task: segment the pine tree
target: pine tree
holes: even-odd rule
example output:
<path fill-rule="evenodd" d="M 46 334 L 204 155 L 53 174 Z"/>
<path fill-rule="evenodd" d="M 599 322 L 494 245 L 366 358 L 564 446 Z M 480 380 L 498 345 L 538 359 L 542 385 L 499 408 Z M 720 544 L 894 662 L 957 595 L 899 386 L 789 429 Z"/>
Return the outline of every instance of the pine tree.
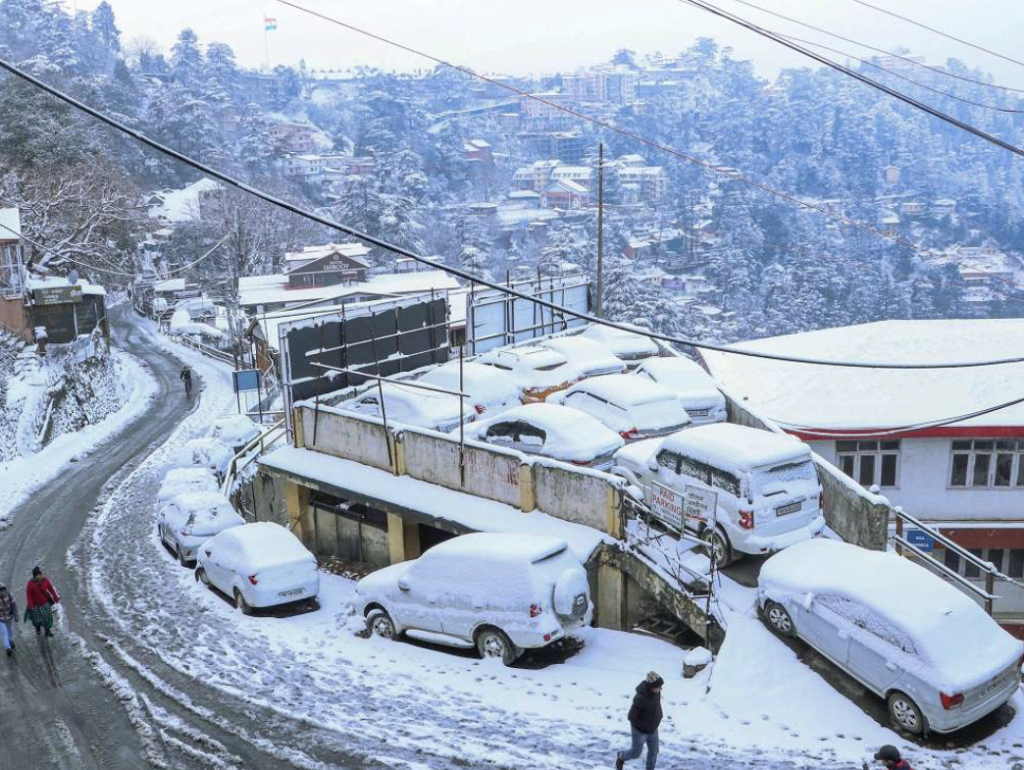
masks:
<path fill-rule="evenodd" d="M 274 149 L 272 141 L 264 115 L 259 105 L 255 103 L 249 103 L 245 109 L 242 115 L 239 127 L 239 158 L 243 165 L 252 173 L 263 171 L 272 157 Z"/>
<path fill-rule="evenodd" d="M 121 51 L 120 31 L 116 25 L 115 14 L 108 1 L 104 0 L 92 11 L 91 28 L 109 52 L 114 53 Z"/>
<path fill-rule="evenodd" d="M 179 85 L 189 89 L 195 93 L 202 85 L 203 56 L 197 34 L 190 28 L 185 28 L 179 35 L 172 49 L 171 65 L 173 73 L 176 75 Z"/>

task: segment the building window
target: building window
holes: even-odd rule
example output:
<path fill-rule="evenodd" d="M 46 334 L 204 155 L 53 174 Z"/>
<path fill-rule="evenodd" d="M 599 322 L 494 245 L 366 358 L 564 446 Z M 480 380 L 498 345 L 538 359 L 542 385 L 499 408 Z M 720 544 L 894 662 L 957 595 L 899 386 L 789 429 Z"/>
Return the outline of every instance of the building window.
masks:
<path fill-rule="evenodd" d="M 1024 488 L 1024 441 L 1012 439 L 1006 440 L 976 439 L 978 440 L 956 440 L 952 442 L 952 458 L 950 478 L 950 486 L 962 488 Z"/>
<path fill-rule="evenodd" d="M 900 441 L 841 441 L 837 442 L 837 456 L 840 469 L 863 486 L 897 487 L 900 450 Z"/>

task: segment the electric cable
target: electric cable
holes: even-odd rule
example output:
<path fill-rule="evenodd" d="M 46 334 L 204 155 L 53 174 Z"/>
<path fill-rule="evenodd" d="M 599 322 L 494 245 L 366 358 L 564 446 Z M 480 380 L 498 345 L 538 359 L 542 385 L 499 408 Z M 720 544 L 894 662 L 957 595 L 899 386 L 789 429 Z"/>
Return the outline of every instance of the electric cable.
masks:
<path fill-rule="evenodd" d="M 158 142 L 101 111 L 86 104 L 0 57 L 0 68 L 123 134 L 214 179 L 288 212 L 386 251 L 441 270 L 475 285 L 479 285 L 560 313 L 567 317 L 633 334 L 638 333 L 630 325 L 606 320 L 569 308 L 471 273 L 463 269 L 439 264 L 424 256 L 320 215 L 253 186 L 235 177 Z M 642 336 L 667 343 L 747 357 L 813 365 L 860 369 L 925 370 L 971 368 L 1024 363 L 1024 356 L 980 361 L 911 363 L 826 360 L 776 354 L 737 348 L 649 331 Z"/>
<path fill-rule="evenodd" d="M 1014 145 L 945 113 L 901 92 L 810 50 L 748 20 L 724 10 L 703 0 L 677 0 L 677 2 L 695 7 L 743 27 L 761 36 L 769 39 L 867 85 L 930 115 L 1016 155 L 1024 157 L 1024 149 Z"/>
<path fill-rule="evenodd" d="M 885 232 L 862 221 L 854 220 L 814 203 L 802 200 L 793 195 L 747 177 L 735 170 L 727 170 L 685 154 L 674 148 L 615 125 L 605 120 L 600 119 L 516 87 L 499 81 L 400 42 L 387 38 L 365 29 L 300 5 L 290 0 L 273 0 L 285 6 L 377 41 L 415 55 L 482 81 L 516 95 L 545 105 L 551 108 L 685 161 L 703 168 L 708 171 L 742 183 L 802 208 L 812 210 L 850 226 L 904 246 L 916 252 L 925 253 L 923 249 L 914 242 L 895 234 Z"/>
<path fill-rule="evenodd" d="M 913 66 L 928 70 L 938 75 L 989 88 L 1024 94 L 1024 90 L 987 82 L 954 73 L 913 59 L 833 32 L 821 27 L 810 24 L 746 0 L 730 0 L 770 15 L 839 40 L 853 44 L 901 61 Z"/>
<path fill-rule="evenodd" d="M 917 21 L 911 18 L 872 4 L 863 0 L 852 0 L 853 2 L 876 11 L 901 20 L 946 38 L 1017 65 L 1024 66 L 1023 62 L 990 49 L 970 42 L 964 39 Z"/>

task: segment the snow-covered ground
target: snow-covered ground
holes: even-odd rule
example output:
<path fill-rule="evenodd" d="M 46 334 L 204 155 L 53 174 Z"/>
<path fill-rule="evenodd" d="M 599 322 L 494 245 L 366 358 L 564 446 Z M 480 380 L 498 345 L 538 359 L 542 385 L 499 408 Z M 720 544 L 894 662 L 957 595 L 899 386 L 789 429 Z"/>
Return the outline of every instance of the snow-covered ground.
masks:
<path fill-rule="evenodd" d="M 68 464 L 86 458 L 95 447 L 120 432 L 142 415 L 157 391 L 157 384 L 145 367 L 134 357 L 127 353 L 115 351 L 111 354 L 123 386 L 124 403 L 122 407 L 99 422 L 76 432 L 63 434 L 34 454 L 16 457 L 0 465 L 0 530 L 9 525 L 12 512 L 23 503 L 33 491 L 58 477 Z M 10 400 L 31 401 L 45 391 L 45 376 L 38 372 L 35 380 L 29 379 L 18 383 L 22 392 L 8 394 Z"/>
<path fill-rule="evenodd" d="M 163 447 L 132 473 L 98 513 L 78 553 L 94 594 L 108 602 L 112 637 L 130 639 L 180 674 L 248 703 L 268 708 L 342 738 L 353 751 L 399 767 L 484 766 L 565 769 L 611 767 L 613 752 L 628 740 L 626 717 L 635 686 L 651 668 L 665 677 L 661 767 L 708 767 L 845 767 L 867 759 L 882 743 L 907 744 L 874 721 L 804 664 L 755 618 L 753 591 L 735 588 L 725 600 L 729 636 L 714 668 L 689 681 L 680 676 L 684 651 L 651 637 L 593 629 L 586 631 L 586 648 L 566 661 L 538 669 L 502 667 L 463 653 L 354 635 L 362 624 L 349 613 L 354 583 L 341 577 L 323 575 L 319 611 L 288 618 L 243 616 L 177 564 L 156 540 L 154 502 L 158 486 L 179 447 L 236 407 L 227 368 L 177 346 L 173 352 L 190 363 L 205 384 L 200 406 Z M 1010 767 L 1024 738 L 1024 698 L 1013 701 L 1019 716 L 979 748 L 941 754 L 907 746 L 915 766 L 932 767 L 961 763 L 974 767 Z M 110 651 L 137 670 L 144 664 L 114 643 Z"/>

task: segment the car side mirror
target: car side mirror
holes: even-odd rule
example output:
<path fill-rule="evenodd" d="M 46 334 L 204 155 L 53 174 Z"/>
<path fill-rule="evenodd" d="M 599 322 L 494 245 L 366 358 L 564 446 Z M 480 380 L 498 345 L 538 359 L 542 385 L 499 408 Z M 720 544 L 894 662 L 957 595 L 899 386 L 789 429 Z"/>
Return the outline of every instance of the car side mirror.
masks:
<path fill-rule="evenodd" d="M 660 466 L 656 459 L 651 458 L 648 462 L 648 469 L 654 472 L 657 472 Z"/>
<path fill-rule="evenodd" d="M 404 577 L 399 579 L 397 584 L 399 589 L 404 592 L 410 591 L 410 585 L 408 580 Z"/>

